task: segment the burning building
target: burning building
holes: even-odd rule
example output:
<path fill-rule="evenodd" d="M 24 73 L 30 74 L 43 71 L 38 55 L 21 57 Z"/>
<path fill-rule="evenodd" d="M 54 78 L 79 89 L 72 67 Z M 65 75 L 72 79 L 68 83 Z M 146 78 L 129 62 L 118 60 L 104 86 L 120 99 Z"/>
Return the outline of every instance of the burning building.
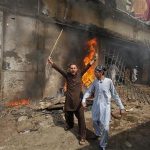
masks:
<path fill-rule="evenodd" d="M 138 83 L 145 84 L 149 84 L 150 80 L 150 27 L 148 23 L 149 4 L 146 8 L 147 16 L 146 20 L 141 20 L 131 13 L 124 11 L 126 7 L 122 0 L 113 0 L 112 2 L 101 0 L 22 0 L 1 0 L 0 5 L 0 67 L 1 72 L 0 77 L 1 88 L 0 91 L 1 99 L 5 99 L 38 98 L 48 96 L 55 96 L 58 90 L 63 86 L 65 82 L 60 75 L 46 65 L 47 59 L 62 29 L 64 29 L 53 52 L 52 57 L 57 64 L 65 69 L 68 63 L 75 62 L 82 68 L 97 52 L 98 58 L 97 64 L 101 63 L 108 67 L 112 64 L 115 63 L 119 70 L 118 77 L 120 83 L 123 79 L 125 68 L 131 69 L 138 65 Z M 84 86 L 89 86 L 94 77 L 87 72 L 83 78 Z M 92 72 L 93 68 L 88 71 Z"/>

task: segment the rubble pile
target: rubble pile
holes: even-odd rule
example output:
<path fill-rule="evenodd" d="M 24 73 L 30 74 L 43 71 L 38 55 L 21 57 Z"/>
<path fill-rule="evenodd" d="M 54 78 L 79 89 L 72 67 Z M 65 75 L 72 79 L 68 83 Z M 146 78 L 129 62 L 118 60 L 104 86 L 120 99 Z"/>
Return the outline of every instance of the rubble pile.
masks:
<path fill-rule="evenodd" d="M 11 107 L 0 105 L 0 112 L 1 110 L 0 120 L 1 124 L 0 125 L 1 130 L 0 141 L 0 149 L 12 149 L 17 150 L 22 149 L 26 146 L 26 149 L 34 149 L 34 144 L 39 146 L 37 139 L 44 139 L 40 144 L 46 150 L 48 150 L 50 146 L 49 143 L 52 139 L 53 150 L 55 146 L 59 147 L 58 149 L 63 146 L 66 150 L 73 145 L 74 149 L 80 149 L 78 143 L 74 143 L 78 140 L 75 140 L 77 131 L 77 126 L 71 131 L 66 133 L 64 130 L 65 123 L 64 118 L 63 108 L 65 97 L 60 97 L 59 99 L 55 98 L 51 98 L 47 97 L 47 98 L 34 102 L 32 102 L 28 105 L 19 106 Z M 139 150 L 141 149 L 140 145 L 138 149 L 136 142 L 142 139 L 144 144 L 148 144 L 149 132 L 148 123 L 150 119 L 149 106 L 147 102 L 140 101 L 132 96 L 133 92 L 131 88 L 129 89 L 125 86 L 118 86 L 117 90 L 122 98 L 126 109 L 126 114 L 120 118 L 119 113 L 119 109 L 112 100 L 112 112 L 114 115 L 112 118 L 110 128 L 110 142 L 107 150 L 115 150 L 119 148 L 119 150 L 124 150 L 124 148 L 128 149 Z M 91 109 L 92 99 L 89 99 L 88 102 L 89 106 L 85 113 L 87 128 L 87 138 L 90 132 L 93 132 L 91 114 Z M 97 149 L 97 142 L 88 140 L 87 144 L 85 147 L 85 149 L 89 150 L 93 148 L 96 150 Z M 139 89 L 145 94 L 149 95 L 149 87 L 134 85 L 135 87 Z M 31 144 L 24 146 L 27 142 L 32 139 Z M 137 95 L 140 93 L 135 91 Z M 145 150 L 149 148 L 145 146 Z M 58 137 L 60 138 L 58 144 Z M 75 124 L 77 121 L 75 118 Z M 54 141 L 55 136 L 57 136 Z M 131 98 L 128 96 L 131 95 Z M 35 149 L 38 149 L 37 146 Z"/>

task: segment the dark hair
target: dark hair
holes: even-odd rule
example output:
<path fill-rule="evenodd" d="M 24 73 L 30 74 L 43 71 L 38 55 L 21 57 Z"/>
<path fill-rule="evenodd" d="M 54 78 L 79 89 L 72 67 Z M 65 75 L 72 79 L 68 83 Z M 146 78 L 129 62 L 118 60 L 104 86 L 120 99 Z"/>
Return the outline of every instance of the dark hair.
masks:
<path fill-rule="evenodd" d="M 94 71 L 98 73 L 102 72 L 102 75 L 106 74 L 105 73 L 103 70 L 101 71 Z"/>
<path fill-rule="evenodd" d="M 71 66 L 71 65 L 75 65 L 78 69 L 78 65 L 74 63 L 70 63 L 69 65 L 68 63 L 68 68 L 72 67 Z"/>
<path fill-rule="evenodd" d="M 99 71 L 97 72 L 104 71 L 105 73 L 106 69 L 103 65 L 99 65 L 101 66 L 96 66 L 95 71 Z"/>

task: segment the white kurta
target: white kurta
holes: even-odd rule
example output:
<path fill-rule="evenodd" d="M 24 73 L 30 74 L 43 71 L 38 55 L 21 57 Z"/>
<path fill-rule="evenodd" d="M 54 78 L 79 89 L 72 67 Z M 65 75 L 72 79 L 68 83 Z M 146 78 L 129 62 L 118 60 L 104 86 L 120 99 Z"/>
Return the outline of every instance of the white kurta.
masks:
<path fill-rule="evenodd" d="M 138 72 L 136 68 L 135 67 L 132 71 L 132 82 L 135 82 L 137 79 L 137 72 Z"/>
<path fill-rule="evenodd" d="M 82 102 L 86 102 L 86 100 L 90 95 L 94 93 L 94 99 L 92 107 L 92 112 L 93 126 L 95 130 L 95 134 L 98 136 L 101 136 L 100 145 L 100 147 L 104 150 L 107 144 L 108 140 L 109 124 L 111 116 L 111 97 L 115 100 L 120 109 L 124 109 L 124 107 L 114 87 L 112 80 L 108 78 L 104 78 L 104 80 L 100 80 L 102 81 L 96 79 L 84 95 Z"/>
<path fill-rule="evenodd" d="M 98 121 L 102 124 L 105 129 L 105 130 L 109 130 L 109 124 L 111 116 L 111 97 L 115 100 L 120 109 L 124 109 L 124 107 L 117 93 L 113 84 L 112 80 L 108 78 L 103 78 L 105 79 L 101 81 L 96 79 L 90 87 L 86 92 L 84 95 L 82 102 L 86 102 L 86 100 L 93 92 L 94 94 L 94 99 L 92 107 L 92 117 L 93 121 Z"/>

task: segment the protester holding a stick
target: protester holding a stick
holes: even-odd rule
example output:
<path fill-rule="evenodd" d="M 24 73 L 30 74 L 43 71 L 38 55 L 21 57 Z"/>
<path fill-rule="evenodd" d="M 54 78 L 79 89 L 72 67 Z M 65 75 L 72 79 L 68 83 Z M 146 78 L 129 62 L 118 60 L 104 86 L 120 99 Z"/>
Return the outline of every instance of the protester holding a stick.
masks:
<path fill-rule="evenodd" d="M 65 130 L 69 130 L 69 129 L 73 128 L 74 124 L 74 115 L 77 117 L 78 121 L 79 133 L 80 139 L 79 143 L 80 145 L 84 145 L 85 144 L 86 132 L 86 128 L 84 114 L 84 109 L 81 104 L 82 94 L 82 77 L 84 74 L 96 60 L 96 56 L 95 59 L 91 60 L 89 64 L 81 71 L 78 68 L 76 64 L 70 64 L 67 72 L 65 72 L 54 63 L 50 57 L 48 60 L 49 64 L 51 64 L 53 68 L 61 74 L 66 80 L 66 86 L 67 84 L 66 93 L 66 97 L 64 109 L 65 115 L 66 125 Z"/>

